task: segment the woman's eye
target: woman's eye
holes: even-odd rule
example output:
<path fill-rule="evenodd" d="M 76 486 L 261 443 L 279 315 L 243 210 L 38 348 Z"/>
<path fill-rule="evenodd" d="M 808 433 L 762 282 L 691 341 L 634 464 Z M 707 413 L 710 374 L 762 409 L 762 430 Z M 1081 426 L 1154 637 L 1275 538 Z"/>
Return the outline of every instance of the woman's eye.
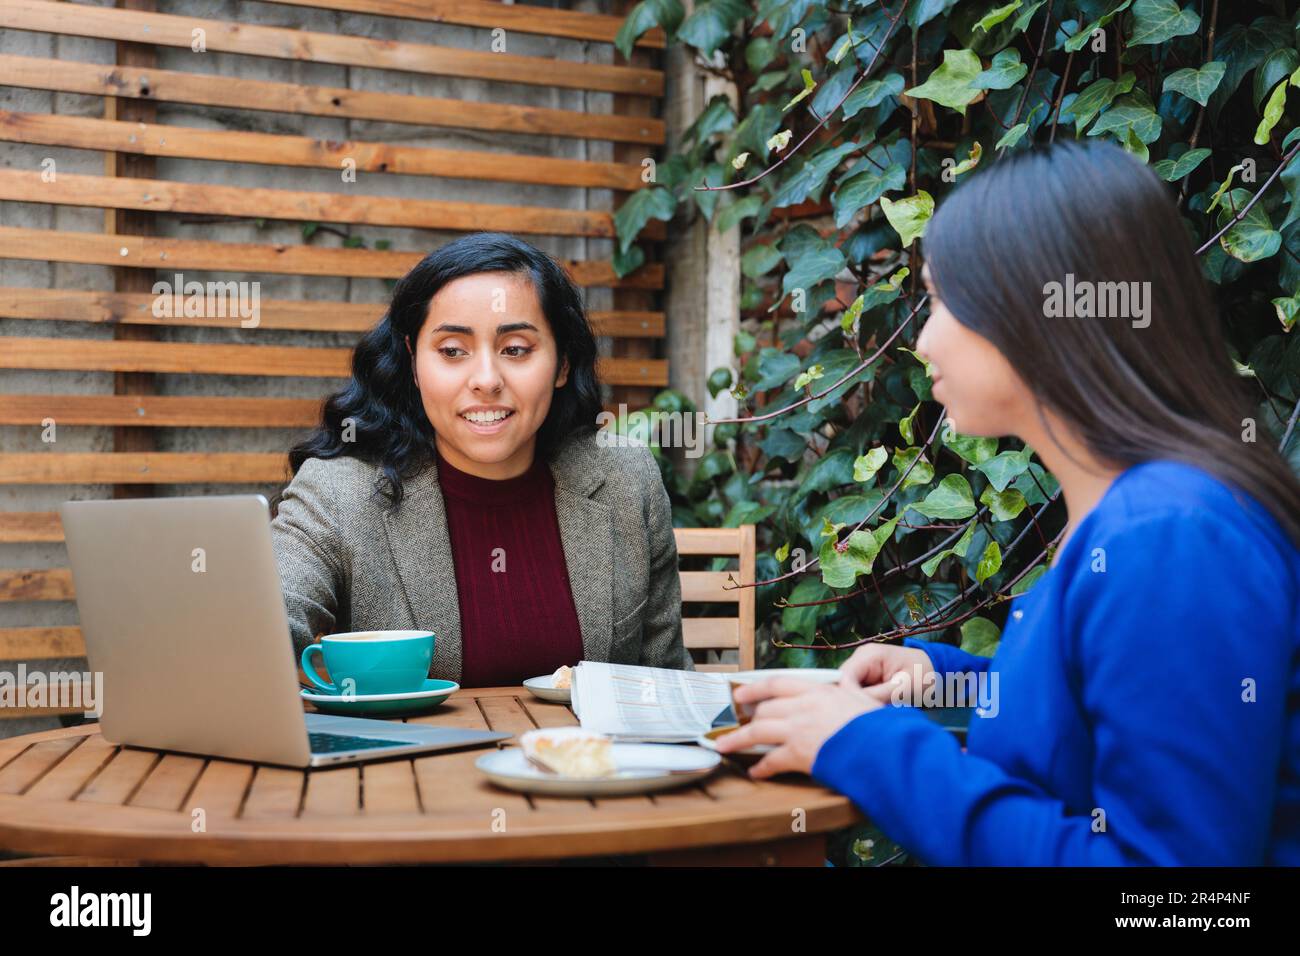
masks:
<path fill-rule="evenodd" d="M 511 357 L 521 357 L 530 353 L 533 349 L 531 347 L 515 345 L 517 346 L 507 346 L 503 351 L 511 355 Z"/>
<path fill-rule="evenodd" d="M 439 348 L 438 351 L 447 357 L 452 358 L 457 357 L 453 354 L 448 354 L 463 351 L 457 347 L 445 346 Z"/>

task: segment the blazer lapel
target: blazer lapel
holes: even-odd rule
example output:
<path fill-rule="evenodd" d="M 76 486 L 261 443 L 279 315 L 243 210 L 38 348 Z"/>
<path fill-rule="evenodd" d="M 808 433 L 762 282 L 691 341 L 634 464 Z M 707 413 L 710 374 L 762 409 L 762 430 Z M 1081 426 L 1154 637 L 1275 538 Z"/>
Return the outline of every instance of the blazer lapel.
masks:
<path fill-rule="evenodd" d="M 579 620 L 585 659 L 599 661 L 608 660 L 613 644 L 613 608 L 614 564 L 612 511 L 608 505 L 590 497 L 606 480 L 596 450 L 594 434 L 578 434 L 564 441 L 550 463 L 555 484 L 556 510 L 571 590 Z"/>
<path fill-rule="evenodd" d="M 462 641 L 456 577 L 444 503 L 436 478 L 436 466 L 432 463 L 415 477 L 404 482 L 404 499 L 397 512 L 384 508 L 385 532 L 413 618 L 413 627 L 435 632 L 434 658 L 431 672 L 459 682 L 462 668 Z"/>

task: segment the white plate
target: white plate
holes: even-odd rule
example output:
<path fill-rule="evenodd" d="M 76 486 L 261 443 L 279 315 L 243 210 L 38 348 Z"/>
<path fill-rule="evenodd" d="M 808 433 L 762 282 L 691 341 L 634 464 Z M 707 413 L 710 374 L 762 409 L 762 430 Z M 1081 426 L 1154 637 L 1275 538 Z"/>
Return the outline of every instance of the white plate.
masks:
<path fill-rule="evenodd" d="M 571 688 L 554 688 L 553 683 L 553 674 L 539 677 L 529 678 L 523 682 L 523 686 L 540 699 L 552 702 L 571 703 Z"/>
<path fill-rule="evenodd" d="M 696 782 L 711 774 L 722 763 L 719 755 L 697 747 L 669 744 L 616 744 L 612 744 L 613 758 L 618 770 L 613 776 L 601 778 L 569 778 L 546 772 L 528 762 L 521 747 L 513 747 L 484 754 L 474 764 L 499 786 L 516 791 L 554 795 L 588 797 L 643 793 L 667 789 Z M 667 772 L 666 767 L 673 767 L 677 772 Z"/>

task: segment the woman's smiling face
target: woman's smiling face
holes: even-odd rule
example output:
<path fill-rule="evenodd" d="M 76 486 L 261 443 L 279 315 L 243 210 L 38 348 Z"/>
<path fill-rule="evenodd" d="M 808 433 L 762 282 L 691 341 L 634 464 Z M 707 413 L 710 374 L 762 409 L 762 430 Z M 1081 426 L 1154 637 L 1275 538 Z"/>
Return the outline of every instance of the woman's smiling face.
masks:
<path fill-rule="evenodd" d="M 533 462 L 537 432 L 548 415 L 555 390 L 565 383 L 569 369 L 559 361 L 558 346 L 529 277 L 493 271 L 462 277 L 447 284 L 430 299 L 426 318 L 415 342 L 408 340 L 424 410 L 434 430 L 438 453 L 455 468 L 486 478 L 503 479 L 523 474 Z"/>

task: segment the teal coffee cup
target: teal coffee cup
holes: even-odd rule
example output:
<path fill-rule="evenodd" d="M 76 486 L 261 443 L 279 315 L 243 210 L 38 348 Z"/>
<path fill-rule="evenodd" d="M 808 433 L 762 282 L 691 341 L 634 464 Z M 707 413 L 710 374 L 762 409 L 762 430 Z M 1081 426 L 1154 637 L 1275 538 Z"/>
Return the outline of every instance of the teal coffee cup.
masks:
<path fill-rule="evenodd" d="M 435 636 L 431 631 L 389 630 L 341 633 L 323 637 L 320 642 L 306 647 L 301 656 L 301 666 L 309 680 L 323 691 L 344 696 L 411 693 L 422 689 L 431 665 Z M 329 683 L 320 678 L 312 659 L 314 654 L 320 654 L 333 681 Z"/>

